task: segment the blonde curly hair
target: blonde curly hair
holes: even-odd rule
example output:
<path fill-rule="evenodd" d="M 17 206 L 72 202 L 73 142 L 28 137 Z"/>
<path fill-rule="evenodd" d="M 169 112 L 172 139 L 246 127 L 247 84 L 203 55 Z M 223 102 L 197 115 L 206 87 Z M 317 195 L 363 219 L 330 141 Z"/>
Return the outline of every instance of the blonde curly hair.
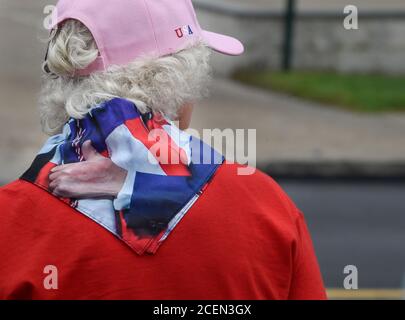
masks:
<path fill-rule="evenodd" d="M 120 97 L 134 102 L 141 112 L 151 111 L 162 114 L 173 120 L 177 117 L 179 109 L 186 103 L 193 103 L 207 95 L 211 72 L 209 61 L 211 50 L 201 42 L 172 55 L 162 57 L 146 56 L 138 58 L 126 65 L 116 66 L 111 66 L 107 70 L 93 73 L 88 76 L 76 76 L 74 71 L 86 68 L 96 59 L 99 54 L 95 41 L 87 27 L 77 20 L 67 20 L 57 29 L 53 30 L 50 37 L 46 60 L 44 66 L 43 82 L 39 100 L 42 130 L 47 134 L 53 135 L 61 132 L 63 126 L 70 118 L 81 119 L 94 107 L 113 98 Z"/>

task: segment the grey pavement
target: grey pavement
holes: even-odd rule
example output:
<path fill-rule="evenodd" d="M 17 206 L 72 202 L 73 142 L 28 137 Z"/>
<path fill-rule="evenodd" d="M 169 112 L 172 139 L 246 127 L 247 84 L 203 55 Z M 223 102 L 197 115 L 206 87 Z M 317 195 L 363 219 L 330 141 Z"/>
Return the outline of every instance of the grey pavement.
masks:
<path fill-rule="evenodd" d="M 305 101 L 282 94 L 252 88 L 225 80 L 215 79 L 212 88 L 212 97 L 204 102 L 197 108 L 193 126 L 198 129 L 205 128 L 246 128 L 257 129 L 257 147 L 259 164 L 287 162 L 319 163 L 326 162 L 346 162 L 365 164 L 383 164 L 389 162 L 399 163 L 405 161 L 405 113 L 369 114 L 352 113 L 328 106 Z"/>

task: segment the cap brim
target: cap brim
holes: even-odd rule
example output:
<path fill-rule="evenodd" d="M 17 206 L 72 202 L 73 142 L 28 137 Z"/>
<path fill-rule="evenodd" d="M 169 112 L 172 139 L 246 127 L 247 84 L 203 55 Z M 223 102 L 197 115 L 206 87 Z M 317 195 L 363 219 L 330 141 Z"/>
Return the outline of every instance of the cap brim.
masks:
<path fill-rule="evenodd" d="M 235 38 L 228 36 L 216 33 L 202 30 L 202 34 L 203 38 L 208 46 L 214 50 L 225 55 L 238 56 L 244 53 L 244 45 L 240 41 Z"/>

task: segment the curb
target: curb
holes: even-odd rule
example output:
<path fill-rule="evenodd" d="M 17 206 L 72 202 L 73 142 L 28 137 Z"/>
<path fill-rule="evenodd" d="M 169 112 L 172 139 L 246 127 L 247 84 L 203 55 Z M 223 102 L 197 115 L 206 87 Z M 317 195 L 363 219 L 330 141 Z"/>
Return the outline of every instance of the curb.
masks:
<path fill-rule="evenodd" d="M 388 162 L 384 163 L 360 162 L 352 162 L 348 161 L 338 162 L 313 162 L 291 161 L 279 162 L 275 161 L 270 163 L 261 163 L 257 165 L 258 169 L 276 179 L 291 179 L 342 180 L 357 180 L 380 181 L 392 181 L 405 182 L 405 162 Z M 0 181 L 0 187 L 7 185 L 9 182 Z"/>
<path fill-rule="evenodd" d="M 370 162 L 352 162 L 348 161 L 338 162 L 283 162 L 263 163 L 258 165 L 258 169 L 275 178 L 290 179 L 303 179 L 358 180 L 392 180 L 405 181 L 405 162 L 374 163 Z"/>

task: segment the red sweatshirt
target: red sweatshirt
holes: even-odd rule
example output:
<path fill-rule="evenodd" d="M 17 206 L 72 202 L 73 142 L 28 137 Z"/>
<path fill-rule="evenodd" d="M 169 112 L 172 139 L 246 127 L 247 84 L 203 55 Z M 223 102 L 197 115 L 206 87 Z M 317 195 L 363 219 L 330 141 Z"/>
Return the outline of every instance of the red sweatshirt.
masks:
<path fill-rule="evenodd" d="M 251 176 L 237 176 L 237 165 L 223 164 L 201 197 L 172 233 L 155 255 L 139 256 L 126 245 L 100 226 L 50 194 L 29 182 L 18 180 L 0 189 L 0 299 L 171 299 L 175 300 L 200 299 L 326 299 L 325 291 L 309 233 L 302 214 L 276 183 L 260 171 Z M 55 266 L 57 271 L 57 289 L 46 289 L 47 266 Z"/>

